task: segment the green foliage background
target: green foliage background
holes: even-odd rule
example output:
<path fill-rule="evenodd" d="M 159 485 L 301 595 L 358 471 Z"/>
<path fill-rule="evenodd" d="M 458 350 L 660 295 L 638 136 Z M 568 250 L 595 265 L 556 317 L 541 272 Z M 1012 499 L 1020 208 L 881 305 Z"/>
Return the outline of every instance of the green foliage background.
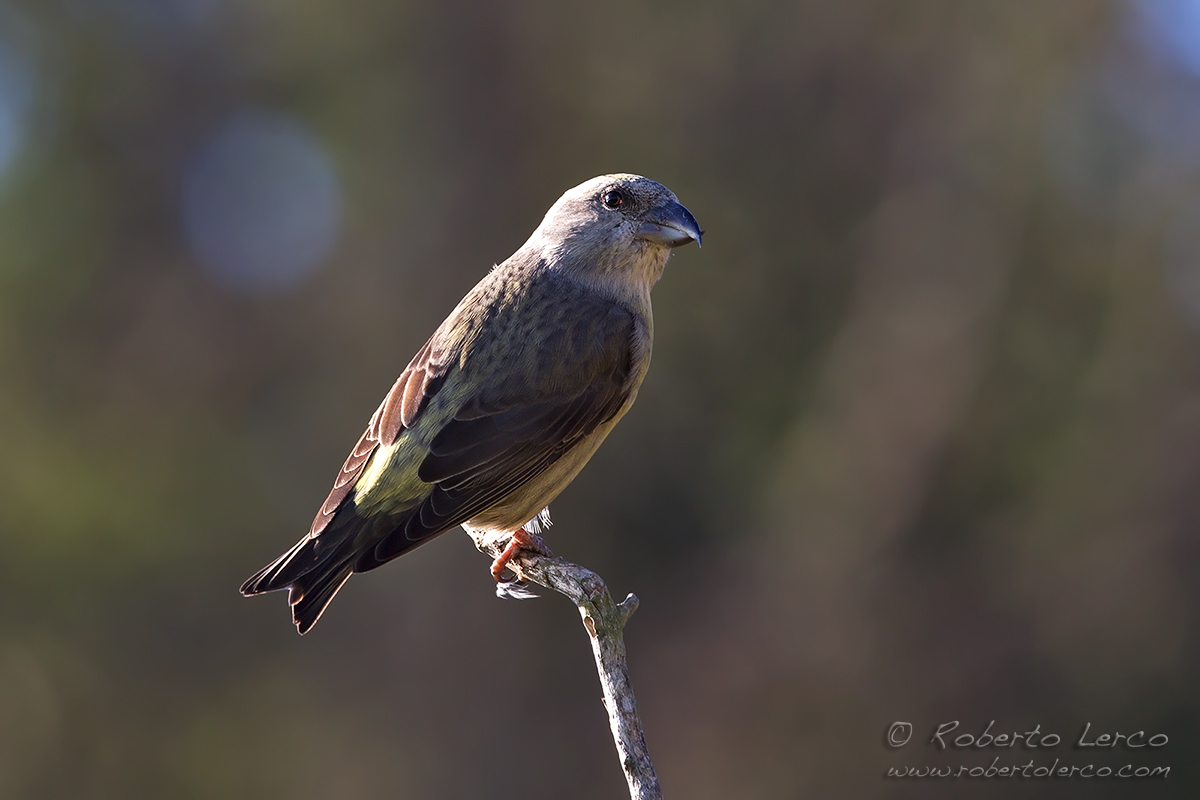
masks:
<path fill-rule="evenodd" d="M 342 460 L 395 375 L 467 288 L 520 244 L 560 192 L 600 172 L 635 171 L 668 184 L 706 227 L 705 248 L 678 251 L 655 293 L 657 350 L 638 404 L 556 506 L 550 546 L 643 600 L 626 634 L 649 743 L 668 797 L 1133 796 L 1196 796 L 1200 433 L 1200 253 L 1187 246 L 1200 184 L 1194 85 L 1139 39 L 1132 4 L 971 2 L 409 2 L 405 0 L 170 0 L 144 23 L 150 0 L 9 2 L 38 73 L 27 138 L 0 183 L 0 796 L 16 798 L 616 798 L 624 792 L 576 611 L 558 598 L 511 604 L 494 599 L 485 559 L 457 532 L 347 586 L 311 636 L 297 638 L 281 598 L 240 599 L 239 582 L 302 535 Z M 188 159 L 225 117 L 247 107 L 291 114 L 327 148 L 341 182 L 342 227 L 336 250 L 308 280 L 276 294 L 238 295 L 211 280 L 184 244 L 179 190 Z M 1054 730 L 1070 743 L 1082 727 L 1169 734 L 1161 751 L 1053 752 L 1070 763 L 1171 765 L 1168 781 L 895 782 L 882 777 L 889 766 L 1028 760 L 1022 751 L 940 754 L 919 739 L 954 718 L 967 730 Z M 894 719 L 914 722 L 914 742 L 892 751 L 882 736 Z"/>

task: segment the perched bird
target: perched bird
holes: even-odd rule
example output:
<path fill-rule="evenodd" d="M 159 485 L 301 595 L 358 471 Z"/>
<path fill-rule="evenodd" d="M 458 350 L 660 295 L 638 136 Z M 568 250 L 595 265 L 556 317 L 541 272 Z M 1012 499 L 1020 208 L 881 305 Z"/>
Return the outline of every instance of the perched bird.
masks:
<path fill-rule="evenodd" d="M 512 533 L 511 543 L 492 568 L 498 582 L 507 563 L 521 548 L 546 552 L 533 522 L 578 473 L 633 402 L 649 365 L 653 332 L 650 291 L 661 276 L 672 248 L 702 239 L 696 219 L 665 186 L 641 176 L 618 174 L 597 177 L 566 192 L 550 209 L 526 243 L 474 287 L 422 347 L 388 393 L 346 461 L 306 537 L 244 583 L 240 592 L 251 595 L 287 588 L 295 624 L 301 634 L 310 630 L 349 575 L 378 567 L 453 527 Z"/>

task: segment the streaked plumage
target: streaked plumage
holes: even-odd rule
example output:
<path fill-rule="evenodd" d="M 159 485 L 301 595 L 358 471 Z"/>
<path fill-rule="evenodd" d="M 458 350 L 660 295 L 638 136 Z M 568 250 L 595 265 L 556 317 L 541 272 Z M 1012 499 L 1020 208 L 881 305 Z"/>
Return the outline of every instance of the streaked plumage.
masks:
<path fill-rule="evenodd" d="M 332 597 L 351 574 L 372 569 L 458 525 L 487 530 L 516 531 L 537 515 L 574 477 L 632 403 L 649 364 L 653 331 L 649 290 L 660 277 L 671 248 L 701 238 L 695 219 L 662 184 L 634 175 L 600 176 L 567 192 L 554 204 L 530 239 L 467 294 L 400 375 L 346 461 L 307 535 L 286 553 L 245 582 L 241 590 L 248 595 L 288 588 L 295 623 L 302 634 L 312 627 Z"/>

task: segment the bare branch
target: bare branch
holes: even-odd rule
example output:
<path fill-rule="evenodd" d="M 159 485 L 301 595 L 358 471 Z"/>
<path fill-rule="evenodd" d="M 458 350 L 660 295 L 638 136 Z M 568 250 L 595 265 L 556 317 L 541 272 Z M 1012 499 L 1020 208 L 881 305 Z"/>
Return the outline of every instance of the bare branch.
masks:
<path fill-rule="evenodd" d="M 604 581 L 592 571 L 559 558 L 542 556 L 522 550 L 509 566 L 523 579 L 564 594 L 576 604 L 590 639 L 603 693 L 603 700 L 610 722 L 611 730 L 632 800 L 661 800 L 662 794 L 645 742 L 627 666 L 623 630 L 626 622 L 638 607 L 639 600 L 631 593 L 619 604 L 614 602 Z M 498 558 L 509 542 L 508 534 L 471 532 L 477 547 L 486 554 Z"/>

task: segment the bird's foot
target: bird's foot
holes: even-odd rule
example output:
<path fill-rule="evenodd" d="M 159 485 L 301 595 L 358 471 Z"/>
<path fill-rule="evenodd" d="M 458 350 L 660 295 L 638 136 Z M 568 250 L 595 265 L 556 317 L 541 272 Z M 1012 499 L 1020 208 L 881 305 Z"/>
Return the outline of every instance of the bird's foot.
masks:
<path fill-rule="evenodd" d="M 491 573 L 497 583 L 504 583 L 513 580 L 513 578 L 504 578 L 502 574 L 512 560 L 521 550 L 533 552 L 548 557 L 553 555 L 540 535 L 529 533 L 522 527 L 512 534 L 510 542 L 501 554 L 492 562 Z"/>

